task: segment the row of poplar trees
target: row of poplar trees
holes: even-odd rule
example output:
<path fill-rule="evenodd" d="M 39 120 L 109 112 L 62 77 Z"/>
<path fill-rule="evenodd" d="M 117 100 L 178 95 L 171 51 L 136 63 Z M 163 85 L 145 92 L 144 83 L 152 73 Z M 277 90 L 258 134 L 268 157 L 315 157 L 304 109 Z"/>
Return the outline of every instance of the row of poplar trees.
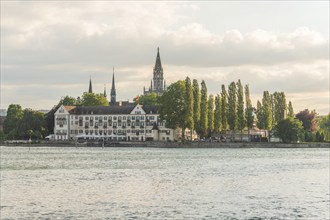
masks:
<path fill-rule="evenodd" d="M 257 109 L 254 108 L 251 101 L 249 87 L 248 85 L 243 86 L 240 80 L 230 83 L 227 92 L 225 84 L 221 86 L 221 92 L 215 96 L 211 94 L 208 97 L 207 88 L 204 79 L 201 83 L 201 88 L 199 88 L 199 83 L 195 78 L 192 82 L 188 76 L 185 80 L 180 80 L 170 85 L 167 90 L 160 98 L 160 115 L 162 119 L 166 120 L 167 126 L 174 129 L 178 128 L 182 128 L 182 138 L 185 134 L 185 129 L 196 130 L 201 137 L 207 137 L 214 133 L 221 133 L 225 134 L 230 129 L 232 136 L 239 130 L 241 134 L 244 128 L 252 129 L 255 115 L 257 116 L 257 126 L 262 129 L 271 130 L 276 123 L 285 118 L 287 110 L 285 95 L 283 92 L 271 94 L 267 91 L 264 92 L 262 102 L 258 101 Z M 292 104 L 289 101 L 289 114 L 293 116 Z"/>

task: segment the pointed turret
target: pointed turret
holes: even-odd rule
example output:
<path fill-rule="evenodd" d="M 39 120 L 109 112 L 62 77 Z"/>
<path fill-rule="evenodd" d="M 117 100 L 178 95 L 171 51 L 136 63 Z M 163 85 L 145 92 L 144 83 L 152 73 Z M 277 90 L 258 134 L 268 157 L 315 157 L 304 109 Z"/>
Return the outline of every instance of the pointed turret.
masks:
<path fill-rule="evenodd" d="M 88 92 L 91 93 L 93 93 L 92 89 L 92 85 L 91 76 L 90 77 L 89 88 Z"/>
<path fill-rule="evenodd" d="M 106 95 L 106 84 L 104 84 L 104 95 L 103 93 L 104 97 L 108 97 Z"/>
<path fill-rule="evenodd" d="M 111 97 L 110 102 L 111 105 L 115 105 L 116 103 L 116 92 L 115 85 L 114 70 L 114 66 L 113 69 L 113 73 L 112 84 L 110 96 Z"/>
<path fill-rule="evenodd" d="M 157 53 L 155 65 L 153 72 L 153 80 L 154 84 L 153 89 L 157 94 L 161 94 L 162 93 L 164 88 L 163 87 L 163 68 L 162 68 L 160 56 L 159 51 L 159 46 L 157 49 Z"/>

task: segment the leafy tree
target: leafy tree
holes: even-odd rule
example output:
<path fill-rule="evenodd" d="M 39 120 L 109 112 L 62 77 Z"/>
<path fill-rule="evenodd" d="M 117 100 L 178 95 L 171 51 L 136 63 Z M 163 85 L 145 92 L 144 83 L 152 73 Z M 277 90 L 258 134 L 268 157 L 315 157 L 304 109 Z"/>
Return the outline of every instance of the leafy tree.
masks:
<path fill-rule="evenodd" d="M 40 112 L 31 110 L 32 109 L 24 109 L 23 113 L 23 117 L 19 124 L 18 129 L 18 135 L 20 138 L 27 139 L 31 137 L 32 138 L 43 138 L 47 133 L 46 122 L 44 119 L 44 114 Z"/>
<path fill-rule="evenodd" d="M 311 132 L 315 132 L 317 129 L 316 116 L 317 114 L 315 110 L 311 111 L 311 113 L 308 109 L 304 109 L 306 110 L 300 111 L 297 115 L 296 113 L 296 118 L 300 120 L 302 123 L 305 130 Z"/>
<path fill-rule="evenodd" d="M 102 93 L 98 94 L 92 93 L 84 92 L 81 99 L 81 105 L 84 106 L 108 106 L 109 104 L 107 100 L 103 95 Z"/>
<path fill-rule="evenodd" d="M 266 125 L 265 127 L 264 114 L 264 110 L 262 106 L 260 101 L 258 99 L 257 104 L 257 109 L 256 113 L 257 121 L 257 127 L 260 129 L 265 129 Z"/>
<path fill-rule="evenodd" d="M 229 85 L 228 92 L 228 120 L 229 128 L 234 134 L 237 127 L 237 101 L 236 90 L 236 86 L 235 82 L 233 82 Z"/>
<path fill-rule="evenodd" d="M 246 122 L 248 129 L 248 133 L 253 126 L 254 117 L 253 114 L 253 109 L 251 100 L 250 95 L 249 87 L 247 84 L 245 87 L 245 99 L 246 103 L 245 116 Z"/>
<path fill-rule="evenodd" d="M 280 121 L 276 126 L 275 129 L 275 135 L 281 138 L 283 142 L 288 143 L 296 142 L 299 140 L 301 140 L 301 137 L 303 133 L 303 127 L 301 121 L 298 120 L 290 117 Z"/>
<path fill-rule="evenodd" d="M 294 112 L 293 107 L 291 101 L 289 101 L 288 108 L 288 112 L 287 116 L 290 117 L 294 117 Z"/>
<path fill-rule="evenodd" d="M 280 121 L 284 119 L 286 115 L 285 114 L 287 109 L 286 100 L 284 92 L 276 92 L 273 94 L 274 102 L 274 111 L 273 124 L 276 124 Z"/>
<path fill-rule="evenodd" d="M 244 112 L 244 94 L 243 87 L 240 80 L 238 80 L 237 85 L 237 130 L 238 128 L 241 132 L 241 142 L 242 140 L 243 129 L 245 128 L 246 124 L 246 122 Z"/>
<path fill-rule="evenodd" d="M 138 98 L 134 98 L 133 100 L 135 104 L 148 105 L 159 105 L 159 95 L 153 92 L 151 93 L 150 93 L 143 95 L 138 96 Z"/>
<path fill-rule="evenodd" d="M 209 95 L 208 104 L 208 133 L 211 134 L 214 130 L 214 97 L 213 95 Z"/>
<path fill-rule="evenodd" d="M 62 100 L 62 104 L 65 106 L 76 106 L 77 104 L 77 100 L 74 98 L 70 96 L 65 96 Z"/>
<path fill-rule="evenodd" d="M 193 81 L 192 89 L 193 93 L 193 112 L 194 126 L 196 131 L 200 130 L 200 126 L 199 128 L 200 122 L 200 114 L 201 116 L 200 108 L 201 96 L 198 82 L 195 78 Z"/>
<path fill-rule="evenodd" d="M 224 133 L 227 129 L 228 125 L 227 119 L 228 113 L 228 96 L 226 90 L 225 85 L 222 85 L 221 98 L 221 124 L 222 130 Z"/>
<path fill-rule="evenodd" d="M 218 133 L 221 131 L 221 99 L 219 95 L 218 94 L 215 98 L 215 102 L 214 119 L 214 130 L 217 134 Z"/>
<path fill-rule="evenodd" d="M 166 126 L 173 129 L 180 128 L 182 129 L 182 143 L 184 140 L 184 131 L 186 127 L 185 114 L 186 107 L 185 96 L 185 81 L 181 80 L 170 85 L 160 98 L 160 116 L 162 120 L 166 120 Z"/>
<path fill-rule="evenodd" d="M 325 141 L 330 142 L 330 113 L 326 116 L 321 117 L 319 122 L 320 132 L 323 136 Z"/>
<path fill-rule="evenodd" d="M 7 115 L 3 125 L 4 133 L 7 135 L 8 139 L 15 139 L 17 136 L 17 129 L 21 120 L 23 117 L 23 111 L 21 106 L 17 104 L 10 104 L 7 110 Z"/>
<path fill-rule="evenodd" d="M 272 117 L 271 104 L 271 100 L 270 95 L 268 91 L 264 91 L 263 96 L 262 102 L 263 114 L 263 120 L 264 128 L 268 130 L 271 130 L 272 128 Z"/>
<path fill-rule="evenodd" d="M 191 132 L 191 137 L 192 139 L 192 134 L 194 127 L 194 117 L 193 110 L 194 106 L 193 99 L 193 91 L 190 78 L 188 77 L 186 77 L 185 84 L 185 115 L 184 113 L 186 123 L 185 127 L 189 128 Z"/>
<path fill-rule="evenodd" d="M 208 110 L 207 93 L 207 89 L 204 79 L 201 83 L 201 103 L 200 108 L 201 112 L 200 123 L 200 133 L 202 136 L 206 136 L 207 135 L 208 123 Z"/>

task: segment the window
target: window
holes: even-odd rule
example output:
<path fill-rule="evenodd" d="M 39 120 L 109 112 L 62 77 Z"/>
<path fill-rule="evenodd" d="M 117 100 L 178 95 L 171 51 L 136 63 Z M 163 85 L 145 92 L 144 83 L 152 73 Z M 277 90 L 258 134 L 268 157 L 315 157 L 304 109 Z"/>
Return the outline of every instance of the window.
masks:
<path fill-rule="evenodd" d="M 98 120 L 98 116 L 97 117 L 96 115 L 95 120 Z"/>
<path fill-rule="evenodd" d="M 89 120 L 89 117 L 87 116 L 86 115 L 85 120 Z"/>
<path fill-rule="evenodd" d="M 126 116 L 123 116 L 123 120 L 126 120 Z"/>
<path fill-rule="evenodd" d="M 132 116 L 132 120 L 135 120 L 135 116 Z"/>
<path fill-rule="evenodd" d="M 144 120 L 144 116 L 141 116 L 141 120 Z"/>
<path fill-rule="evenodd" d="M 117 116 L 115 116 L 114 115 L 113 120 L 117 120 Z"/>
<path fill-rule="evenodd" d="M 107 120 L 107 116 L 104 116 L 104 120 Z"/>

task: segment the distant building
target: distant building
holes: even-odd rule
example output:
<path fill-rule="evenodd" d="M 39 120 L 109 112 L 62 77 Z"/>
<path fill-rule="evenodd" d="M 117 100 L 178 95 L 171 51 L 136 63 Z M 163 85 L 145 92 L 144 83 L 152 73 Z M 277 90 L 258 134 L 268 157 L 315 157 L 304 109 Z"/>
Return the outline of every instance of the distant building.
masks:
<path fill-rule="evenodd" d="M 161 95 L 166 89 L 166 83 L 164 79 L 164 75 L 162 66 L 159 52 L 159 48 L 157 48 L 157 54 L 156 59 L 155 66 L 153 70 L 153 78 L 151 81 L 151 83 L 149 88 L 147 91 L 144 86 L 144 94 L 155 93 Z"/>
<path fill-rule="evenodd" d="M 158 106 L 143 106 L 139 104 L 135 106 L 128 105 L 124 106 L 60 106 L 55 114 L 54 121 L 54 130 L 55 140 L 74 140 L 79 138 L 98 139 L 116 140 L 137 141 L 153 141 L 174 141 L 174 133 L 172 129 L 165 127 L 165 122 L 160 120 Z"/>

